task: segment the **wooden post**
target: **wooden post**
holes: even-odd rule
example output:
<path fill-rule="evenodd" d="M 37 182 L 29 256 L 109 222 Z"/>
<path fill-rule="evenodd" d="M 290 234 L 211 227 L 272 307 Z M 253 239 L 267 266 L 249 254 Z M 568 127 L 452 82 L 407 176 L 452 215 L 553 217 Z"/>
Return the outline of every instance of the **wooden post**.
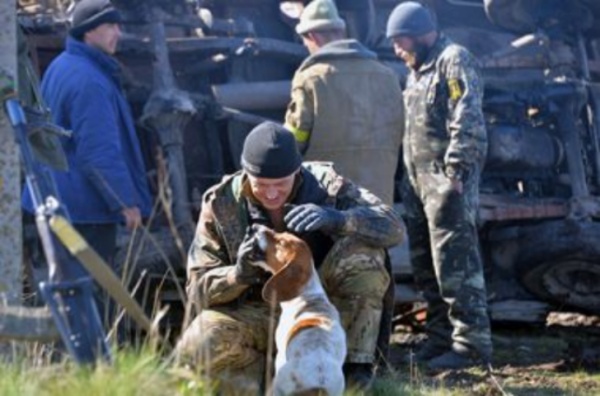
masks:
<path fill-rule="evenodd" d="M 21 287 L 22 243 L 22 226 L 20 204 L 20 167 L 18 151 L 12 130 L 4 111 L 0 111 L 0 295 L 4 301 L 12 305 L 19 303 Z M 0 1 L 0 70 L 6 73 L 16 81 L 17 67 L 16 6 L 14 1 Z"/>

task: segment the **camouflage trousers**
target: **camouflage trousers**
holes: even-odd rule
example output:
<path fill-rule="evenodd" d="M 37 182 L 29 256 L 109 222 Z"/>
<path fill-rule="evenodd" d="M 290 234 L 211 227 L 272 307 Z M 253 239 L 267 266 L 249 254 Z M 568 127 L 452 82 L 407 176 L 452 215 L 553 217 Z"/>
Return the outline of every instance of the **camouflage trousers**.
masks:
<path fill-rule="evenodd" d="M 249 378 L 264 378 L 265 360 L 274 325 L 270 318 L 279 316 L 279 307 L 271 307 L 262 301 L 218 306 L 203 310 L 193 321 L 180 340 L 177 347 L 180 357 L 198 366 L 205 372 L 211 372 L 210 377 L 216 377 L 229 384 L 239 381 L 246 386 L 245 382 Z M 348 352 L 347 362 L 360 363 L 371 363 L 374 359 L 383 307 L 383 298 L 391 278 L 384 267 L 385 250 L 371 247 L 350 237 L 346 237 L 335 242 L 319 269 L 319 275 L 331 301 L 340 313 L 343 327 L 346 331 Z"/>
<path fill-rule="evenodd" d="M 479 354 L 484 358 L 490 358 L 492 350 L 490 326 L 487 311 L 486 291 L 476 225 L 478 197 L 479 171 L 473 171 L 465 175 L 462 194 L 452 188 L 450 181 L 439 166 L 427 169 L 414 169 L 403 182 L 402 195 L 405 208 L 412 264 L 417 285 L 421 289 L 428 304 L 426 330 L 431 343 L 444 347 L 460 350 L 468 349 Z"/>

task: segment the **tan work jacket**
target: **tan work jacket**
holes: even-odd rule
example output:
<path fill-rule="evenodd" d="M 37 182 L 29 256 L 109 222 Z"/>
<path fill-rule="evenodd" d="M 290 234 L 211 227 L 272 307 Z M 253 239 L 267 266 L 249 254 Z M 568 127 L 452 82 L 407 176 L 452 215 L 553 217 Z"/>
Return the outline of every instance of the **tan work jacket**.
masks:
<path fill-rule="evenodd" d="M 401 145 L 404 126 L 404 111 L 402 94 L 398 79 L 394 72 L 377 61 L 376 56 L 355 40 L 338 40 L 327 45 L 308 58 L 297 71 L 292 82 L 291 102 L 286 115 L 286 126 L 293 132 L 304 151 L 304 160 L 317 160 L 332 161 L 340 173 L 378 196 L 387 204 L 392 204 L 394 195 L 394 177 Z"/>

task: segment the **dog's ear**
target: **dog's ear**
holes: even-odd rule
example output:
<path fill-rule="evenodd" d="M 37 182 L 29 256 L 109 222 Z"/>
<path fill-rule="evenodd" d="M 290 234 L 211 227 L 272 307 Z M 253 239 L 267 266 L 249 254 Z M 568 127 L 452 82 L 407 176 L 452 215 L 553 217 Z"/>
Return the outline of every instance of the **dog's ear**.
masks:
<path fill-rule="evenodd" d="M 312 262 L 310 256 L 303 255 L 299 255 L 292 261 L 288 263 L 278 272 L 271 277 L 265 284 L 262 291 L 263 299 L 268 302 L 273 302 L 277 303 L 290 300 L 298 296 L 312 275 Z"/>

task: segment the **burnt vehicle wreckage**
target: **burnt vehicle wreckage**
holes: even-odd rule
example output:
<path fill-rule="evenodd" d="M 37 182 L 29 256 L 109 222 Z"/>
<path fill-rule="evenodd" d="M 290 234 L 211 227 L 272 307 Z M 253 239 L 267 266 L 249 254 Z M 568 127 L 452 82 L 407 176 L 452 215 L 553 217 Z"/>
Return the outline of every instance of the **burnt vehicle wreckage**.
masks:
<path fill-rule="evenodd" d="M 480 60 L 485 83 L 484 109 L 489 139 L 488 156 L 480 187 L 480 243 L 484 258 L 492 320 L 542 321 L 551 309 L 569 309 L 591 313 L 600 313 L 600 76 L 600 4 L 594 0 L 422 0 L 437 12 L 439 28 L 446 34 L 472 51 Z M 293 31 L 303 1 L 251 0 L 112 0 L 124 15 L 124 33 L 117 56 L 126 71 L 124 85 L 133 111 L 158 203 L 150 229 L 123 243 L 117 261 L 134 263 L 147 270 L 146 294 L 167 282 L 158 298 L 152 294 L 147 298 L 184 304 L 183 284 L 173 280 L 184 278 L 186 249 L 192 238 L 203 192 L 225 174 L 238 170 L 243 139 L 253 126 L 265 119 L 282 120 L 289 99 L 290 81 L 296 68 L 308 54 Z M 63 47 L 73 0 L 18 0 L 19 20 L 39 75 Z M 362 41 L 397 73 L 402 84 L 408 71 L 394 55 L 384 33 L 385 21 L 398 0 L 336 0 L 341 15 L 347 22 L 349 35 Z M 396 283 L 396 303 L 419 300 L 411 288 L 410 266 L 404 246 L 391 253 Z M 180 316 L 170 322 L 175 326 L 182 324 Z"/>

